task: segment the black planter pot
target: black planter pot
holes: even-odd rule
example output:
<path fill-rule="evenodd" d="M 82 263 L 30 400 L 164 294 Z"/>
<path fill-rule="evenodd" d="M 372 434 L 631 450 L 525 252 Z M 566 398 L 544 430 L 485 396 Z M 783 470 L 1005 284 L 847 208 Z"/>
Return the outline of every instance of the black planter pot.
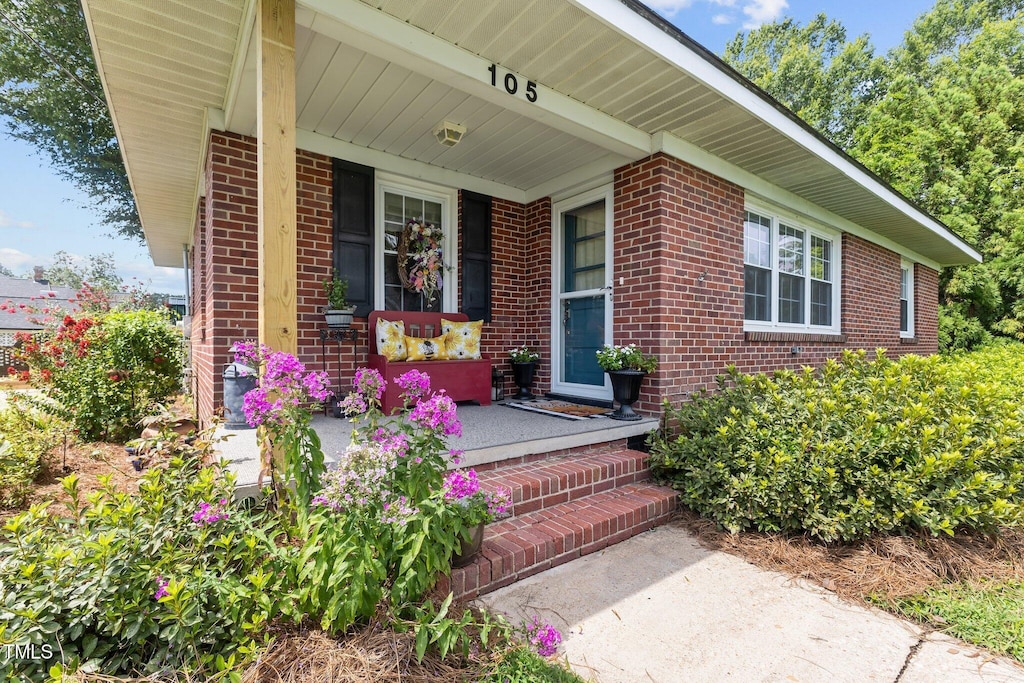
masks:
<path fill-rule="evenodd" d="M 607 371 L 612 383 L 613 397 L 620 406 L 608 416 L 613 419 L 627 421 L 636 421 L 643 418 L 632 410 L 632 406 L 638 399 L 642 380 L 647 374 L 639 370 L 628 369 L 624 370 Z"/>
<path fill-rule="evenodd" d="M 519 391 L 513 396 L 514 399 L 525 400 L 533 399 L 534 395 L 528 390 L 534 379 L 536 365 L 535 361 L 522 363 L 514 362 L 511 363 L 513 370 L 513 377 Z"/>
<path fill-rule="evenodd" d="M 461 539 L 459 547 L 452 557 L 451 564 L 453 568 L 463 567 L 473 562 L 482 545 L 484 535 L 485 523 L 481 522 L 471 530 L 469 540 Z"/>

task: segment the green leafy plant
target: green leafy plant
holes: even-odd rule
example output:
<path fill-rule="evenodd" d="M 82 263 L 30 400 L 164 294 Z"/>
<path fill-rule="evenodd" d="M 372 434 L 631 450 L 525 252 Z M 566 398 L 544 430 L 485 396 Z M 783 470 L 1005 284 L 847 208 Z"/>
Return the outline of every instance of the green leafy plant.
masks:
<path fill-rule="evenodd" d="M 45 457 L 57 441 L 57 429 L 53 420 L 19 402 L 19 406 L 0 410 L 0 507 L 20 507 L 26 501 L 33 482 L 42 469 Z"/>
<path fill-rule="evenodd" d="M 1009 387 L 985 381 L 985 371 L 968 361 L 906 356 L 893 362 L 880 353 L 870 361 L 864 352 L 848 352 L 820 369 L 749 376 L 730 369 L 715 394 L 702 394 L 677 407 L 665 406 L 666 429 L 653 443 L 651 459 L 653 473 L 679 490 L 682 502 L 733 531 L 749 529 L 805 533 L 825 541 L 858 539 L 872 533 L 916 529 L 952 534 L 959 529 L 993 530 L 1002 525 L 1021 524 L 1024 497 L 1024 431 L 1019 394 Z M 1012 352 L 1019 363 L 1024 356 L 1021 347 Z"/>
<path fill-rule="evenodd" d="M 657 369 L 658 362 L 654 356 L 645 354 L 633 344 L 622 346 L 606 345 L 596 352 L 598 363 L 604 371 L 631 370 L 636 370 L 646 373 L 651 373 Z"/>
<path fill-rule="evenodd" d="M 22 336 L 22 357 L 29 365 L 28 379 L 44 393 L 46 400 L 35 402 L 39 408 L 69 420 L 82 439 L 126 441 L 136 435 L 137 425 L 151 403 L 162 401 L 180 389 L 183 355 L 180 334 L 160 311 L 135 311 L 68 314 L 35 337 Z"/>
<path fill-rule="evenodd" d="M 312 512 L 300 536 L 305 539 L 297 564 L 298 610 L 317 619 L 324 630 L 341 632 L 357 621 L 365 621 L 382 611 L 395 617 L 409 613 L 448 568 L 457 543 L 458 519 L 444 499 L 442 484 L 449 454 L 445 437 L 462 433 L 453 401 L 443 393 L 430 393 L 428 374 L 413 370 L 398 378 L 405 405 L 401 415 L 385 416 L 380 410 L 385 381 L 378 372 L 360 367 L 355 374 L 355 389 L 338 405 L 359 421 L 353 433 L 352 444 L 339 458 L 338 467 L 324 477 L 324 489 L 312 500 Z"/>
<path fill-rule="evenodd" d="M 526 363 L 535 362 L 539 360 L 541 356 L 538 352 L 524 346 L 525 347 L 514 347 L 509 349 L 508 352 L 511 362 L 516 363 Z"/>
<path fill-rule="evenodd" d="M 61 482 L 70 500 L 64 515 L 55 514 L 47 502 L 7 521 L 0 547 L 0 619 L 0 644 L 47 647 L 54 657 L 5 662 L 30 680 L 45 680 L 48 667 L 62 660 L 69 670 L 101 671 L 106 674 L 150 673 L 172 669 L 212 672 L 218 670 L 218 659 L 243 658 L 264 642 L 268 622 L 280 615 L 288 553 L 274 542 L 281 532 L 276 516 L 242 510 L 232 502 L 234 480 L 201 465 L 209 450 L 208 433 L 191 445 L 169 435 L 160 457 L 168 466 L 149 470 L 141 479 L 138 494 L 117 492 L 107 477 L 100 490 L 83 497 L 74 474 Z"/>
<path fill-rule="evenodd" d="M 323 291 L 327 301 L 327 310 L 345 310 L 349 307 L 346 299 L 349 285 L 348 279 L 339 277 L 336 271 L 331 279 L 323 279 L 322 284 Z"/>

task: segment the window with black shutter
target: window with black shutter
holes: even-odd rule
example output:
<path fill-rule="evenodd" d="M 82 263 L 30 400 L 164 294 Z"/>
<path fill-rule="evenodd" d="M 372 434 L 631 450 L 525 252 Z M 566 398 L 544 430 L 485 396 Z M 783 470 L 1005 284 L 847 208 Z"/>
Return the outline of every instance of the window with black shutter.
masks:
<path fill-rule="evenodd" d="M 333 165 L 333 186 L 334 248 L 333 261 L 335 270 L 341 278 L 347 278 L 349 285 L 347 297 L 349 303 L 356 307 L 355 316 L 365 317 L 374 307 L 374 284 L 373 275 L 374 253 L 374 172 L 373 168 L 335 159 Z"/>
<path fill-rule="evenodd" d="M 490 323 L 491 317 L 492 256 L 491 249 L 491 197 L 464 191 L 462 197 L 462 255 L 461 259 L 462 299 L 461 310 L 472 320 L 484 320 Z"/>

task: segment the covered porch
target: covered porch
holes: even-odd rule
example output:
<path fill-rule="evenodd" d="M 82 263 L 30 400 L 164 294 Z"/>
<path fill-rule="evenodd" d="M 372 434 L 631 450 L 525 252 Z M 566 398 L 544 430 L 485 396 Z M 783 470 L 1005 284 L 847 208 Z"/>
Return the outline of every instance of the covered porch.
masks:
<path fill-rule="evenodd" d="M 462 436 L 449 438 L 449 448 L 464 451 L 459 465 L 485 471 L 503 464 L 516 464 L 536 460 L 544 457 L 601 450 L 642 447 L 648 434 L 657 429 L 660 423 L 658 419 L 648 417 L 636 422 L 623 422 L 604 417 L 574 420 L 511 408 L 500 401 L 485 407 L 472 404 L 459 404 L 457 413 L 462 425 Z M 229 462 L 229 470 L 236 475 L 236 497 L 244 498 L 258 495 L 259 454 L 255 429 L 228 429 L 223 427 L 216 432 L 227 439 L 217 445 L 220 455 Z M 321 442 L 329 468 L 335 463 L 337 454 L 349 445 L 353 426 L 352 421 L 316 414 L 313 423 Z"/>

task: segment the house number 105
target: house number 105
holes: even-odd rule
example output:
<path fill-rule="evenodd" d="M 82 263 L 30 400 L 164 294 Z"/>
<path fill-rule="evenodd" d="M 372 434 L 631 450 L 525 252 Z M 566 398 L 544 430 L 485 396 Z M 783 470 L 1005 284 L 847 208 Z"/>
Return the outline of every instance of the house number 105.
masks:
<path fill-rule="evenodd" d="M 499 83 L 498 72 L 497 65 L 492 63 L 488 69 L 491 76 L 491 85 L 497 87 L 505 86 L 504 88 L 509 94 L 514 95 L 518 92 L 519 87 L 519 83 L 516 75 L 510 72 L 506 72 L 503 79 L 503 83 Z M 525 89 L 525 95 L 527 100 L 531 102 L 536 102 L 538 97 L 536 87 L 536 83 L 532 81 L 527 81 Z"/>

